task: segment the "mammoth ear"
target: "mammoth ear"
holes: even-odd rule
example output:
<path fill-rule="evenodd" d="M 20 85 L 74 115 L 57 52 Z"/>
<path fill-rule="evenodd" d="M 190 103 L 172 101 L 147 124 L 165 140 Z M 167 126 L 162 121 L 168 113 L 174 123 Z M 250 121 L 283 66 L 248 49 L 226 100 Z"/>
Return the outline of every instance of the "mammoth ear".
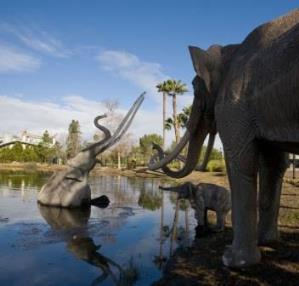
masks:
<path fill-rule="evenodd" d="M 191 46 L 189 46 L 189 50 L 192 60 L 195 71 L 199 77 L 203 79 L 205 82 L 207 88 L 209 89 L 210 85 L 211 77 L 210 79 L 209 65 L 211 65 L 212 61 L 211 56 L 205 51 L 197 47 Z"/>

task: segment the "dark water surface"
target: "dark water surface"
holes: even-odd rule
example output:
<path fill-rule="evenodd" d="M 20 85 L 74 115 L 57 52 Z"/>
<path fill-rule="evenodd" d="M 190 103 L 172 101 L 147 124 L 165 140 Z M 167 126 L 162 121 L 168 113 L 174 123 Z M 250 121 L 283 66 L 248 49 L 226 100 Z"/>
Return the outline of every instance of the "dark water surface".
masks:
<path fill-rule="evenodd" d="M 194 235 L 195 220 L 194 215 L 187 202 L 177 203 L 175 194 L 163 193 L 158 189 L 160 182 L 156 179 L 129 178 L 118 176 L 98 176 L 89 178 L 92 189 L 92 198 L 106 193 L 111 202 L 107 208 L 103 209 L 92 207 L 86 210 L 76 211 L 45 207 L 40 207 L 36 202 L 37 192 L 46 181 L 50 175 L 40 173 L 8 172 L 0 171 L 0 285 L 149 285 L 161 277 L 161 272 L 166 261 L 174 250 L 178 247 L 184 247 L 190 244 Z"/>

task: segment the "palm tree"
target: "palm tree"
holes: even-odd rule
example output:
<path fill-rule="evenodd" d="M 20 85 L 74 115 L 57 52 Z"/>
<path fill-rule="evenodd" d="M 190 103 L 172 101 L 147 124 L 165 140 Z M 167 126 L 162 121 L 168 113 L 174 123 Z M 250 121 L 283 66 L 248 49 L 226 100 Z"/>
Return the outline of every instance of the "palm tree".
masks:
<path fill-rule="evenodd" d="M 168 94 L 170 90 L 169 91 L 169 87 L 166 80 L 156 85 L 156 87 L 158 90 L 158 92 L 162 92 L 163 98 L 163 144 L 162 142 L 163 149 L 165 148 L 165 144 L 166 132 L 165 128 L 166 114 L 166 100 L 167 94 Z"/>
<path fill-rule="evenodd" d="M 189 119 L 191 112 L 191 107 L 193 106 L 189 105 L 191 106 L 185 107 L 183 108 L 182 112 L 177 115 L 177 124 L 179 128 L 186 128 L 187 123 Z M 167 130 L 171 130 L 172 127 L 174 127 L 174 123 L 173 118 L 170 117 L 166 119 L 165 124 L 165 129 Z"/>
<path fill-rule="evenodd" d="M 175 139 L 176 143 L 178 143 L 180 139 L 179 128 L 180 127 L 179 124 L 178 120 L 176 106 L 177 108 L 176 97 L 178 95 L 179 95 L 183 94 L 188 91 L 186 85 L 179 80 L 167 80 L 166 83 L 167 83 L 168 91 L 168 95 L 172 97 L 173 117 L 173 123 L 175 134 Z"/>

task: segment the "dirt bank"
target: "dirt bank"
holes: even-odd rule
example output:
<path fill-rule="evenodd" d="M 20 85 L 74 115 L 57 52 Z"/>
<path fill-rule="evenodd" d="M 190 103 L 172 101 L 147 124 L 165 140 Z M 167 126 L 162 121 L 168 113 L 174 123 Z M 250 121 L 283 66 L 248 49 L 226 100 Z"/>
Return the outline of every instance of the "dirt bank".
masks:
<path fill-rule="evenodd" d="M 11 163 L 0 163 L 0 170 L 22 171 L 35 172 L 33 171 L 48 172 L 53 172 L 65 169 L 67 167 L 64 165 L 53 165 L 37 163 L 26 163 L 15 162 Z"/>
<path fill-rule="evenodd" d="M 285 180 L 282 193 L 279 220 L 279 225 L 281 236 L 281 240 L 266 247 L 261 247 L 262 255 L 262 261 L 257 266 L 241 270 L 232 270 L 223 266 L 221 259 L 225 246 L 232 243 L 232 231 L 230 218 L 228 217 L 228 224 L 224 232 L 195 239 L 191 247 L 187 249 L 179 249 L 168 262 L 164 270 L 163 278 L 153 285 L 242 285 L 298 285 L 299 277 L 299 188 L 290 184 Z M 216 183 L 224 186 L 228 186 L 228 181 L 226 176 L 219 176 L 209 173 L 192 173 L 187 180 L 196 181 L 204 181 Z"/>

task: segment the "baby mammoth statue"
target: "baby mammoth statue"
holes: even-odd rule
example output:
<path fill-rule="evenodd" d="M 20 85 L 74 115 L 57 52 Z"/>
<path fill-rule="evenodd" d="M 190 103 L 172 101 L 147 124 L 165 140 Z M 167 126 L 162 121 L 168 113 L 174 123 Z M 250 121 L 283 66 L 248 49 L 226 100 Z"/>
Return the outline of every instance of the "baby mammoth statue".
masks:
<path fill-rule="evenodd" d="M 231 204 L 230 193 L 226 188 L 213 184 L 205 183 L 200 183 L 197 185 L 188 182 L 178 186 L 172 187 L 160 187 L 161 189 L 166 190 L 173 191 L 178 193 L 178 199 L 189 199 L 192 207 L 195 211 L 195 216 L 198 222 L 197 232 L 206 231 L 209 229 L 208 226 L 207 211 L 211 210 L 216 212 L 217 220 L 216 227 L 211 230 L 216 231 L 223 231 L 225 226 L 226 217 L 231 208 Z"/>

